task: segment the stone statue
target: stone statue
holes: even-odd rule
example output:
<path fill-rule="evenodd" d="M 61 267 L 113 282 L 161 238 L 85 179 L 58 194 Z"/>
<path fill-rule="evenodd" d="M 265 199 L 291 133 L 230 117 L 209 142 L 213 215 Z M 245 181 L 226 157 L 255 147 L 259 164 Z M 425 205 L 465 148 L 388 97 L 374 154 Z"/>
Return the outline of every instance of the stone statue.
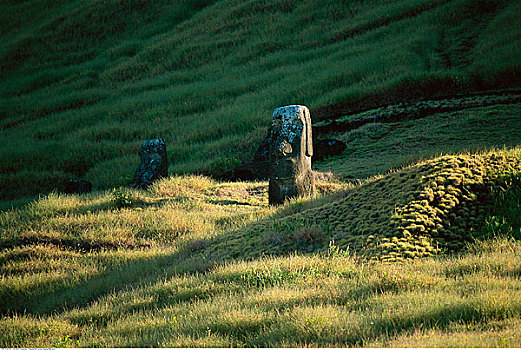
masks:
<path fill-rule="evenodd" d="M 149 186 L 155 181 L 161 178 L 168 176 L 168 167 L 165 140 L 161 139 L 150 140 L 144 141 L 139 151 L 141 162 L 135 173 L 133 180 L 130 184 L 131 187 L 146 188 Z"/>
<path fill-rule="evenodd" d="M 301 196 L 311 196 L 314 192 L 315 187 L 314 178 L 311 168 L 311 158 L 313 154 L 311 120 L 309 111 L 307 107 L 298 105 L 292 105 L 276 108 L 273 113 L 270 129 L 268 133 L 270 166 L 269 171 L 269 204 L 281 204 L 286 199 Z"/>

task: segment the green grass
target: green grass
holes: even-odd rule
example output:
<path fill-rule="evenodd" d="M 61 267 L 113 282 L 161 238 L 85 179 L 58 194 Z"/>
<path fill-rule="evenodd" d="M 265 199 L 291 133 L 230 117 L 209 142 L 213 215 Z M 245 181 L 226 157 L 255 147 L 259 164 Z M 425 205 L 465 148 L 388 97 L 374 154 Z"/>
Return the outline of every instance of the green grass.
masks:
<path fill-rule="evenodd" d="M 519 222 L 519 179 L 521 168 L 518 147 L 510 155 L 506 152 L 446 156 L 422 162 L 398 171 L 375 177 L 338 196 L 328 197 L 328 201 L 301 203 L 297 202 L 270 218 L 262 220 L 248 227 L 207 240 L 208 247 L 196 250 L 196 252 L 216 260 L 235 258 L 242 259 L 251 259 L 267 254 L 286 254 L 289 250 L 301 253 L 327 250 L 331 240 L 342 249 L 349 249 L 366 258 L 387 261 L 394 261 L 435 255 L 445 251 L 460 251 L 467 243 L 477 239 L 503 234 L 517 239 L 521 238 L 521 226 Z"/>
<path fill-rule="evenodd" d="M 332 171 L 338 176 L 345 179 L 362 179 L 394 169 L 398 169 L 417 162 L 437 156 L 507 147 L 513 147 L 519 144 L 521 131 L 521 104 L 512 104 L 511 105 L 480 107 L 445 113 L 436 113 L 417 120 L 408 120 L 391 123 L 368 123 L 356 129 L 342 133 L 334 132 L 328 135 L 346 142 L 347 148 L 339 155 L 314 164 L 314 168 L 320 171 Z"/>
<path fill-rule="evenodd" d="M 96 291 L 104 290 L 105 294 L 94 302 L 55 310 L 52 315 L 44 313 L 39 316 L 30 313 L 5 318 L 1 321 L 3 346 L 72 346 L 95 347 L 164 346 L 205 347 L 234 346 L 249 347 L 262 346 L 400 346 L 417 344 L 428 337 L 430 344 L 460 346 L 481 342 L 493 346 L 518 347 L 521 341 L 516 330 L 521 310 L 517 296 L 520 291 L 519 276 L 519 244 L 508 241 L 498 241 L 476 252 L 449 259 L 430 259 L 417 261 L 413 264 L 387 265 L 364 263 L 351 256 L 293 256 L 282 258 L 264 258 L 254 262 L 219 265 L 203 273 L 177 274 L 166 259 L 154 258 L 156 276 L 150 279 L 142 277 L 123 290 L 112 290 L 110 285 L 98 284 Z M 118 271 L 108 274 L 106 279 L 127 277 L 131 272 L 122 273 Z M 134 274 L 147 271 L 133 269 Z"/>
<path fill-rule="evenodd" d="M 367 124 L 357 129 L 320 136 L 340 139 L 348 144 L 344 153 L 313 164 L 315 170 L 333 173 L 317 182 L 317 196 L 292 200 L 279 207 L 268 206 L 267 182 L 221 182 L 214 179 L 252 156 L 267 130 L 273 108 L 296 103 L 310 107 L 314 125 L 332 118 L 344 121 L 383 111 L 388 104 L 489 92 L 518 94 L 521 80 L 521 3 L 511 0 L 320 1 L 254 0 L 141 1 L 87 0 L 62 1 L 32 0 L 0 3 L 0 295 L 0 347 L 450 347 L 521 347 L 521 279 L 521 194 L 520 103 L 496 104 L 431 114 L 419 119 Z M 137 150 L 144 139 L 166 138 L 171 175 L 144 191 L 125 187 L 139 163 Z M 70 176 L 92 180 L 95 192 L 84 195 L 64 195 L 57 191 Z"/>
<path fill-rule="evenodd" d="M 329 111 L 349 111 L 376 107 L 403 100 L 449 93 L 502 88 L 519 87 L 521 34 L 518 14 L 520 7 L 517 1 L 421 0 L 410 1 L 328 2 L 250 1 L 225 0 L 217 1 L 140 2 L 94 1 L 53 2 L 34 0 L 30 2 L 2 4 L 0 33 L 3 45 L 0 51 L 0 153 L 0 196 L 4 201 L 33 196 L 61 187 L 70 176 L 89 179 L 97 189 L 106 189 L 126 183 L 138 164 L 137 150 L 143 139 L 161 137 L 167 140 L 170 172 L 175 174 L 198 173 L 218 175 L 228 166 L 248 159 L 264 136 L 274 107 L 295 103 L 308 105 L 315 122 L 328 117 Z"/>
<path fill-rule="evenodd" d="M 521 154 L 519 148 L 508 150 L 437 158 L 355 184 L 318 182 L 319 196 L 291 201 L 280 207 L 268 207 L 267 182 L 241 183 L 218 182 L 202 176 L 173 177 L 159 181 L 147 191 L 124 188 L 81 196 L 51 194 L 21 208 L 0 213 L 0 291 L 2 316 L 0 342 L 4 346 L 122 347 L 145 346 L 225 347 L 284 346 L 412 346 L 429 337 L 430 344 L 457 346 L 481 344 L 516 347 L 521 344 L 516 328 L 521 319 L 519 268 L 521 256 L 519 210 L 521 189 L 519 175 Z M 488 212 L 472 214 L 480 222 L 442 236 L 440 230 L 412 231 L 407 227 L 416 216 L 451 226 L 457 220 L 475 221 L 465 215 L 463 208 L 477 211 L 488 204 Z M 367 230 L 390 238 L 379 246 L 356 245 L 357 239 L 368 240 Z M 402 237 L 413 237 L 423 242 L 403 241 L 417 246 L 414 254 L 402 249 Z M 433 185 L 437 181 L 440 200 L 423 199 Z M 446 200 L 459 203 L 443 210 Z M 352 225 L 340 233 L 337 224 Z M 473 195 L 487 200 L 472 204 Z M 366 208 L 377 200 L 381 208 Z M 435 240 L 441 249 L 428 249 Z"/>

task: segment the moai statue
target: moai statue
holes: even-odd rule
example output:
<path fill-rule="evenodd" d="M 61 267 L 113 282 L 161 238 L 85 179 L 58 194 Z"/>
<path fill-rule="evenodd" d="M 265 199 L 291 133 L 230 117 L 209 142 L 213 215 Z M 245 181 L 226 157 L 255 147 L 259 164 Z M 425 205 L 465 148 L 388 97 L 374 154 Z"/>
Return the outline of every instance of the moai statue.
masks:
<path fill-rule="evenodd" d="M 168 169 L 167 158 L 165 141 L 162 139 L 155 139 L 144 141 L 139 151 L 141 162 L 135 173 L 133 180 L 130 184 L 131 187 L 146 188 L 149 186 L 155 181 L 161 178 L 169 176 L 167 173 Z"/>
<path fill-rule="evenodd" d="M 270 168 L 269 173 L 269 204 L 281 204 L 286 199 L 301 196 L 311 196 L 315 189 L 314 176 L 311 169 L 311 158 L 313 154 L 311 120 L 309 111 L 307 107 L 298 105 L 291 105 L 274 109 L 268 137 L 270 142 L 269 149 Z"/>

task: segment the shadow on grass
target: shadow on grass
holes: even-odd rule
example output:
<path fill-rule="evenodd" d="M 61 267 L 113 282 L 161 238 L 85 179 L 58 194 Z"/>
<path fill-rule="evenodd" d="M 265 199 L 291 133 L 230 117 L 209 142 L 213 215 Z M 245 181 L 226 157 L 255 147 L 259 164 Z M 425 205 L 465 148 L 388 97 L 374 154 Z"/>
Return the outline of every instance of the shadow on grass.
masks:
<path fill-rule="evenodd" d="M 83 307 L 108 294 L 133 288 L 139 285 L 154 281 L 161 276 L 165 276 L 165 269 L 170 265 L 175 264 L 176 254 L 168 254 L 153 258 L 143 258 L 92 277 L 84 281 L 75 282 L 69 277 L 65 283 L 70 285 L 53 286 L 46 290 L 16 296 L 12 295 L 4 295 L 4 302 L 0 307 L 1 314 L 5 315 L 17 313 L 23 313 L 37 315 L 49 315 L 56 312 L 60 312 L 73 307 Z"/>
<path fill-rule="evenodd" d="M 190 242 L 175 250 L 171 249 L 158 250 L 156 255 L 151 257 L 143 257 L 83 280 L 75 280 L 72 276 L 58 285 L 43 285 L 41 290 L 20 292 L 15 295 L 4 293 L 0 313 L 4 315 L 24 313 L 32 315 L 49 315 L 78 307 L 83 308 L 104 297 L 120 292 L 138 289 L 165 279 L 175 277 L 188 276 L 207 272 L 216 266 L 226 262 L 250 260 L 264 256 L 287 256 L 294 252 L 306 253 L 319 251 L 328 247 L 330 235 L 327 231 L 316 234 L 311 230 L 303 230 L 309 222 L 302 222 L 301 210 L 310 209 L 320 210 L 320 206 L 340 200 L 345 196 L 344 192 L 306 201 L 299 201 L 282 207 L 272 215 L 234 230 L 225 232 L 208 239 Z M 377 338 L 385 334 L 406 332 L 418 328 L 422 324 L 431 327 L 439 327 L 458 320 L 476 322 L 480 320 L 481 315 L 476 307 L 463 301 L 459 302 L 455 301 L 453 306 L 442 307 L 434 310 L 427 308 L 422 315 L 402 317 L 398 315 L 384 319 L 376 320 L 367 334 L 345 333 L 329 340 L 321 336 L 306 338 L 305 342 L 315 341 L 319 344 L 325 344 L 329 341 L 352 345 L 363 345 L 366 341 Z M 136 305 L 118 305 L 124 313 L 138 310 L 147 310 L 168 305 L 210 299 L 227 291 L 225 287 L 210 290 L 198 289 L 196 285 L 185 290 L 161 293 L 156 290 L 149 291 L 150 301 Z M 344 296 L 357 303 L 362 303 L 376 294 L 391 293 L 400 291 L 402 285 L 384 282 L 356 288 Z M 249 333 L 238 329 L 237 341 L 245 342 L 250 346 L 269 344 L 299 330 L 289 328 L 281 333 L 271 330 L 266 335 L 256 336 L 254 341 L 245 339 Z M 222 325 L 216 325 L 214 331 L 235 332 Z M 335 299 L 330 303 L 337 305 L 345 304 L 345 300 Z M 98 321 L 102 326 L 107 320 L 102 316 Z M 73 322 L 84 323 L 88 321 L 79 319 Z M 270 324 L 261 324 L 267 328 Z M 370 183 L 372 187 L 378 184 Z"/>
<path fill-rule="evenodd" d="M 268 344 L 281 344 L 289 339 L 296 344 L 313 344 L 320 347 L 325 346 L 362 347 L 369 342 L 379 339 L 392 338 L 404 334 L 409 334 L 420 329 L 435 329 L 442 330 L 446 329 L 455 322 L 464 322 L 470 324 L 477 324 L 484 319 L 478 310 L 467 302 L 461 302 L 439 308 L 435 310 L 422 312 L 412 315 L 404 315 L 379 318 L 375 320 L 361 319 L 357 322 L 342 327 L 320 328 L 315 329 L 311 323 L 305 327 L 291 322 L 280 322 L 278 327 L 272 327 L 268 332 L 257 334 L 253 337 L 246 340 L 246 347 L 264 346 Z"/>
<path fill-rule="evenodd" d="M 3 302 L 0 306 L 0 315 L 6 315 L 22 313 L 36 315 L 48 315 L 76 307 L 84 307 L 106 295 L 132 289 L 155 281 L 162 277 L 171 277 L 181 274 L 191 274 L 207 271 L 219 264 L 236 259 L 237 255 L 232 252 L 217 257 L 207 253 L 205 248 L 233 241 L 244 244 L 248 241 L 248 237 L 242 234 L 270 222 L 299 211 L 305 206 L 306 208 L 320 206 L 323 202 L 331 201 L 343 195 L 335 194 L 303 202 L 298 202 L 282 207 L 273 215 L 235 230 L 226 232 L 210 239 L 192 242 L 183 246 L 178 250 L 168 249 L 158 251 L 158 255 L 153 257 L 144 257 L 105 271 L 100 274 L 83 279 L 70 276 L 61 281 L 59 277 L 48 283 L 40 283 L 29 290 L 13 293 L 6 290 L 3 294 Z M 18 239 L 2 242 L 2 248 L 10 248 L 48 243 L 64 248 L 82 252 L 110 250 L 128 248 L 123 246 L 103 245 L 98 245 L 73 239 L 43 240 L 37 237 L 26 237 L 26 239 Z M 108 208 L 109 204 L 104 202 L 96 206 L 83 207 L 77 212 L 85 212 L 89 210 Z M 168 303 L 192 299 L 190 295 L 176 299 L 166 299 Z M 274 255 L 287 255 L 291 252 L 275 252 L 268 249 L 265 254 Z M 129 248 L 154 249 L 153 247 L 137 247 L 133 246 Z M 203 297 L 195 292 L 194 296 Z M 163 204 L 172 200 L 165 200 Z M 225 246 L 223 253 L 227 250 Z"/>
<path fill-rule="evenodd" d="M 321 347 L 326 346 L 358 347 L 363 346 L 372 341 L 389 339 L 406 334 L 412 334 L 418 330 L 435 329 L 439 331 L 447 330 L 456 323 L 462 323 L 479 328 L 483 324 L 490 321 L 502 319 L 501 312 L 495 313 L 495 309 L 487 310 L 476 300 L 444 300 L 445 295 L 439 295 L 439 301 L 443 301 L 443 305 L 432 307 L 427 299 L 424 306 L 415 311 L 409 311 L 402 313 L 397 309 L 389 315 L 383 313 L 373 317 L 353 317 L 352 321 L 344 324 L 328 323 L 325 319 L 315 318 L 297 319 L 291 313 L 285 313 L 284 310 L 290 310 L 301 303 L 295 304 L 293 300 L 285 307 L 279 303 L 266 302 L 262 308 L 272 310 L 261 317 L 241 319 L 241 322 L 231 322 L 226 318 L 211 319 L 206 323 L 191 330 L 191 336 L 203 336 L 209 332 L 223 336 L 234 344 L 240 344 L 244 347 L 270 347 L 288 343 L 297 346 L 312 345 Z M 158 334 L 171 331 L 168 326 L 158 325 L 148 329 L 148 334 Z M 329 305 L 334 307 L 339 305 L 335 298 L 314 303 L 320 306 Z M 363 313 L 358 306 L 373 298 L 373 294 L 368 294 L 356 303 L 353 308 Z M 133 338 L 138 338 L 142 331 L 138 328 L 132 330 Z M 511 313 L 519 314 L 521 310 L 514 308 Z"/>

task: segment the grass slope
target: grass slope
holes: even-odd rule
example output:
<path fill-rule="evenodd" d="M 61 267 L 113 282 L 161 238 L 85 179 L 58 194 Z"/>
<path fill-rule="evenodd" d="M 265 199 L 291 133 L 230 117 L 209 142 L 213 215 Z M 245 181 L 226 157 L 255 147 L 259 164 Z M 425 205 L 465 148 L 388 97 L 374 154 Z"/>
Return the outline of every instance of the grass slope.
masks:
<path fill-rule="evenodd" d="M 484 107 L 474 107 L 448 112 L 436 112 L 419 119 L 414 119 L 413 113 L 407 113 L 404 120 L 387 120 L 383 123 L 378 117 L 379 109 L 349 116 L 348 120 L 367 118 L 367 123 L 359 127 L 343 132 L 334 131 L 326 134 L 322 137 L 331 137 L 344 141 L 348 147 L 339 155 L 314 164 L 314 168 L 320 171 L 331 172 L 344 179 L 363 179 L 427 159 L 444 154 L 481 151 L 496 148 L 513 147 L 519 144 L 521 140 L 521 103 L 505 105 L 495 105 Z M 390 109 L 399 107 L 394 106 L 385 108 Z"/>
<path fill-rule="evenodd" d="M 519 192 L 521 164 L 518 152 L 516 156 L 507 156 L 501 152 L 482 155 L 447 156 L 424 162 L 393 173 L 378 177 L 344 193 L 340 199 L 330 198 L 328 203 L 308 209 L 298 204 L 282 213 L 291 214 L 264 220 L 230 234 L 219 236 L 202 245 L 201 254 L 218 260 L 234 258 L 249 259 L 268 254 L 285 254 L 289 251 L 307 252 L 327 250 L 332 241 L 342 249 L 350 249 L 365 257 L 385 261 L 400 261 L 405 259 L 435 255 L 441 251 L 461 251 L 468 242 L 487 235 L 488 225 L 496 226 L 504 224 L 509 228 L 508 236 L 520 239 L 521 235 L 519 224 Z M 510 214 L 507 221 L 497 212 L 498 217 L 489 217 L 498 207 L 498 200 L 493 198 L 500 196 Z"/>
<path fill-rule="evenodd" d="M 400 346 L 420 344 L 428 337 L 432 345 L 469 346 L 481 345 L 518 347 L 521 343 L 516 327 L 521 323 L 520 289 L 521 225 L 518 214 L 521 209 L 521 150 L 517 149 L 437 158 L 357 184 L 319 183 L 322 195 L 312 200 L 299 199 L 278 208 L 267 206 L 267 183 L 220 183 L 201 176 L 175 177 L 158 182 L 148 191 L 122 189 L 81 196 L 50 195 L 20 209 L 0 213 L 0 295 L 1 299 L 0 342 L 2 346 L 120 347 L 141 346 Z M 457 255 L 444 254 L 432 248 L 435 240 L 443 247 L 461 250 Z M 367 241 L 372 233 L 379 232 L 380 245 L 355 244 Z M 461 240 L 472 236 L 483 239 L 461 246 Z M 400 258 L 415 259 L 396 263 L 383 263 Z M 427 224 L 426 219 L 442 225 L 441 229 Z M 475 201 L 478 195 L 488 201 Z"/>
<path fill-rule="evenodd" d="M 0 153 L 0 347 L 214 347 L 393 346 L 520 347 L 521 304 L 518 297 L 521 290 L 521 167 L 519 94 L 521 45 L 520 2 L 506 0 L 320 1 L 251 0 L 145 1 L 85 0 L 64 1 L 28 0 L 0 3 Z M 123 187 L 137 166 L 137 149 L 144 138 L 161 137 L 167 139 L 171 173 L 220 174 L 249 157 L 264 136 L 273 107 L 292 103 L 308 104 L 317 127 L 374 117 L 374 121 L 354 128 L 331 130 L 321 137 L 335 137 L 348 143 L 345 152 L 313 165 L 320 171 L 332 171 L 340 180 L 318 181 L 319 196 L 294 200 L 279 207 L 268 206 L 267 182 L 219 182 L 200 175 L 172 176 L 144 191 Z M 88 195 L 36 194 L 50 191 L 71 176 L 93 180 L 96 191 Z M 500 95 L 478 105 L 468 92 L 490 90 Z M 433 109 L 424 116 L 413 109 L 416 97 Z M 450 102 L 428 99 L 462 95 Z M 395 121 L 385 115 L 402 115 Z"/>
<path fill-rule="evenodd" d="M 473 90 L 520 86 L 520 2 L 504 0 L 438 0 L 341 2 L 285 1 L 281 0 L 251 1 L 226 0 L 216 1 L 128 1 L 124 2 L 87 0 L 61 1 L 32 0 L 28 2 L 5 2 L 1 5 L 0 92 L 0 198 L 10 200 L 49 191 L 70 177 L 81 177 L 91 180 L 97 189 L 107 189 L 127 182 L 137 164 L 137 150 L 142 140 L 157 137 L 167 139 L 171 171 L 177 174 L 195 172 L 217 175 L 249 157 L 263 137 L 274 107 L 295 103 L 309 105 L 315 122 L 327 118 L 330 114 L 377 107 L 406 99 Z"/>

